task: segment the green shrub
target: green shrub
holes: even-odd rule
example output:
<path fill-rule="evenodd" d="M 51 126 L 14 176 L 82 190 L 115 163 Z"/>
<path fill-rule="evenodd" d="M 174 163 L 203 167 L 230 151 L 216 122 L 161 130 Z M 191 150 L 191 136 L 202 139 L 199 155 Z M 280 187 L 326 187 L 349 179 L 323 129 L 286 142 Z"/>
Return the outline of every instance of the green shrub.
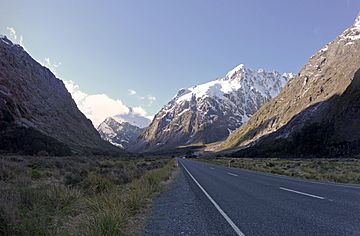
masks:
<path fill-rule="evenodd" d="M 146 200 L 144 195 L 148 193 L 146 192 L 144 192 L 145 188 L 141 189 L 138 187 L 133 188 L 130 192 L 126 197 L 125 201 L 125 205 L 129 211 L 133 214 L 135 213 L 144 205 L 145 201 Z"/>
<path fill-rule="evenodd" d="M 35 180 L 40 179 L 42 177 L 41 173 L 37 170 L 36 169 L 32 169 L 31 172 L 31 178 Z"/>
<path fill-rule="evenodd" d="M 149 160 L 121 160 L 113 158 L 85 157 L 41 157 L 37 156 L 17 157 L 8 156 L 1 159 L 1 163 L 4 168 L 0 169 L 0 176 L 4 176 L 0 182 L 0 235 L 128 235 L 126 229 L 129 219 L 146 207 L 151 197 L 161 189 L 162 181 L 168 179 L 174 165 L 168 160 L 153 159 Z M 8 170 L 9 174 L 3 174 L 4 170 Z"/>
<path fill-rule="evenodd" d="M 84 189 L 89 190 L 95 193 L 99 193 L 108 191 L 112 188 L 114 184 L 107 178 L 101 176 L 95 175 L 90 175 L 84 182 Z"/>
<path fill-rule="evenodd" d="M 64 184 L 67 186 L 74 186 L 78 184 L 82 181 L 83 181 L 83 177 L 78 173 L 75 173 L 77 174 L 67 172 L 64 176 Z"/>
<path fill-rule="evenodd" d="M 117 211 L 109 212 L 104 212 L 99 214 L 95 216 L 93 224 L 90 225 L 89 234 L 90 235 L 98 236 L 99 235 L 114 236 L 123 235 L 124 228 L 127 221 L 127 216 L 120 210 L 115 210 Z"/>

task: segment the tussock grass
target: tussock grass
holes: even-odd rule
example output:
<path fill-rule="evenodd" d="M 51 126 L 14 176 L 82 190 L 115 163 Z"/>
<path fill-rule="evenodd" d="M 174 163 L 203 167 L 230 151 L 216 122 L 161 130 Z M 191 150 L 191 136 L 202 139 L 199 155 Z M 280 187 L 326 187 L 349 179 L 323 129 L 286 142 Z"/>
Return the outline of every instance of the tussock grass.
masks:
<path fill-rule="evenodd" d="M 127 224 L 150 203 L 154 195 L 162 189 L 163 182 L 169 178 L 174 167 L 174 160 L 166 159 L 121 160 L 112 158 L 60 157 L 36 157 L 4 156 L 0 160 L 0 235 L 127 235 Z"/>
<path fill-rule="evenodd" d="M 360 159 L 281 159 L 275 158 L 261 159 L 239 158 L 227 158 L 202 159 L 196 159 L 199 160 L 220 165 L 229 166 L 239 168 L 271 173 L 275 174 L 291 176 L 300 178 L 334 182 L 345 183 L 360 184 Z"/>

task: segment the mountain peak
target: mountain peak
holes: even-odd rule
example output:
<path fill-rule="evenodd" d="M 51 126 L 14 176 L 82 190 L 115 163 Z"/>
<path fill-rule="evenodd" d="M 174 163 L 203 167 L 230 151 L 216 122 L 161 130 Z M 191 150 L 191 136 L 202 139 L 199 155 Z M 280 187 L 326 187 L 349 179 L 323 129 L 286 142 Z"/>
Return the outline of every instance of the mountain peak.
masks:
<path fill-rule="evenodd" d="M 355 20 L 352 26 L 345 30 L 340 36 L 341 40 L 347 40 L 345 41 L 349 44 L 352 44 L 351 40 L 352 41 L 359 40 L 360 38 L 360 12 L 355 19 Z"/>
<path fill-rule="evenodd" d="M 0 33 L 0 40 L 4 43 L 8 45 L 13 45 L 12 41 L 8 39 L 5 35 L 1 35 Z"/>
<path fill-rule="evenodd" d="M 123 123 L 126 122 L 134 126 L 136 126 L 140 128 L 144 128 L 148 126 L 151 122 L 151 120 L 145 117 L 140 115 L 133 112 L 129 112 L 128 114 L 121 114 L 111 117 L 119 123 Z"/>
<path fill-rule="evenodd" d="M 232 133 L 226 141 L 221 145 L 222 149 L 244 147 L 239 153 L 240 156 L 246 153 L 246 157 L 271 155 L 275 153 L 279 157 L 283 155 L 287 157 L 294 155 L 331 157 L 359 153 L 359 143 L 355 143 L 359 140 L 360 129 L 356 122 L 360 116 L 359 109 L 356 109 L 359 100 L 360 60 L 360 13 L 352 25 L 336 38 L 311 57 L 301 70 L 282 91 L 279 95 L 266 104 L 252 116 L 248 122 Z M 314 140 L 321 140 L 321 144 L 317 144 L 315 148 L 309 148 L 308 143 L 314 143 Z"/>
<path fill-rule="evenodd" d="M 355 25 L 360 27 L 360 12 L 359 12 L 355 20 L 354 26 Z"/>
<path fill-rule="evenodd" d="M 233 78 L 235 74 L 236 75 L 240 73 L 240 72 L 244 71 L 245 67 L 245 65 L 244 64 L 240 64 L 234 68 L 227 73 L 225 77 L 229 79 Z"/>
<path fill-rule="evenodd" d="M 140 136 L 136 144 L 129 150 L 156 149 L 167 148 L 195 143 L 208 143 L 225 139 L 232 132 L 247 121 L 251 115 L 257 111 L 263 104 L 278 94 L 285 84 L 290 78 L 285 74 L 281 74 L 277 72 L 267 72 L 263 70 L 259 73 L 258 71 L 245 68 L 244 64 L 240 64 L 230 71 L 223 77 L 217 79 L 206 83 L 179 90 L 172 100 L 157 113 L 153 121 L 150 125 Z"/>
<path fill-rule="evenodd" d="M 360 31 L 360 11 L 355 19 L 354 23 L 353 24 L 350 29 Z"/>
<path fill-rule="evenodd" d="M 123 149 L 126 149 L 133 143 L 143 130 L 143 129 L 137 126 L 139 123 L 132 121 L 128 119 L 126 120 L 130 116 L 122 117 L 122 115 L 118 115 L 118 116 L 106 118 L 98 127 L 97 129 L 102 139 L 107 141 L 114 145 Z M 134 118 L 133 116 L 129 118 Z"/>

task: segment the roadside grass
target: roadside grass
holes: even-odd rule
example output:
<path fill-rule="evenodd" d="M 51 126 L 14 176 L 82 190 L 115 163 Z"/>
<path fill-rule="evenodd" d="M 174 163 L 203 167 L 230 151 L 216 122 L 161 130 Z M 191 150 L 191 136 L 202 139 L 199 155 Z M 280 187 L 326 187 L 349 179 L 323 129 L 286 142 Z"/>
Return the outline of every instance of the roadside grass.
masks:
<path fill-rule="evenodd" d="M 127 226 L 136 215 L 144 211 L 156 194 L 162 190 L 163 184 L 170 176 L 175 167 L 174 159 L 154 159 L 144 158 L 140 160 L 122 159 L 103 157 L 46 157 L 24 156 L 1 156 L 0 164 L 0 235 L 128 235 Z"/>
<path fill-rule="evenodd" d="M 342 183 L 360 184 L 360 159 L 284 159 L 272 158 L 267 159 L 233 158 L 222 157 L 218 158 L 209 158 L 195 159 L 202 161 L 225 166 L 229 166 L 239 168 L 270 173 L 295 177 L 306 179 L 310 179 L 322 181 L 326 181 Z"/>

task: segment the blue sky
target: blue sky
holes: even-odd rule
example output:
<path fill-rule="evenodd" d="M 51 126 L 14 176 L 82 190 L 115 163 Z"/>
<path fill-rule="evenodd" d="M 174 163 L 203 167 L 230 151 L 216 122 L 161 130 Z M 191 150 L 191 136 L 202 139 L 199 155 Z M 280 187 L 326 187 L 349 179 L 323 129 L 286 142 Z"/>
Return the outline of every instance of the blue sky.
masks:
<path fill-rule="evenodd" d="M 18 39 L 22 36 L 27 51 L 38 60 L 49 58 L 52 63 L 58 64 L 57 76 L 65 80 L 73 80 L 85 94 L 105 94 L 129 106 L 140 106 L 150 114 L 154 114 L 171 99 L 178 89 L 209 81 L 221 76 L 240 63 L 254 69 L 261 68 L 283 72 L 297 72 L 307 61 L 310 56 L 352 24 L 360 8 L 360 0 L 304 0 L 300 1 L 278 0 L 236 0 L 180 0 L 164 0 L 74 1 L 56 1 L 0 0 L 0 29 L 2 34 L 10 34 L 6 27 L 11 27 L 16 30 Z M 133 90 L 137 93 L 130 96 L 129 89 Z"/>

